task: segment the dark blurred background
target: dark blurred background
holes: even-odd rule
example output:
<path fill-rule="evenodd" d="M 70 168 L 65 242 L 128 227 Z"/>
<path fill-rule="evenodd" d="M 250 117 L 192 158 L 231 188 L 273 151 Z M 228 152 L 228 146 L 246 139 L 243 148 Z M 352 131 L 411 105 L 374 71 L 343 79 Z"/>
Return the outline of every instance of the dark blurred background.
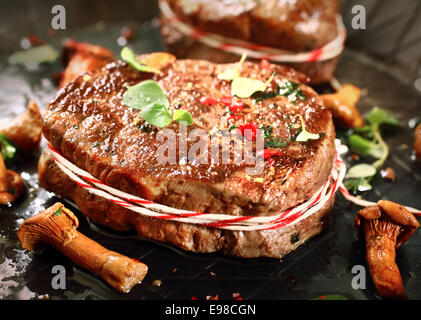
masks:
<path fill-rule="evenodd" d="M 421 1 L 417 0 L 359 0 L 341 0 L 341 7 L 345 23 L 349 33 L 347 46 L 365 51 L 370 54 L 392 63 L 396 62 L 404 66 L 415 81 L 421 74 Z M 60 0 L 44 0 L 40 1 L 28 0 L 17 0 L 11 1 L 1 0 L 0 21 L 0 53 L 9 53 L 20 48 L 20 39 L 31 33 L 35 33 L 41 38 L 45 38 L 49 31 L 52 16 L 51 9 L 54 5 L 61 4 L 66 8 L 67 20 L 67 30 L 56 32 L 61 36 L 71 36 L 74 30 L 84 27 L 104 23 L 108 24 L 120 22 L 135 23 L 140 24 L 157 16 L 159 11 L 156 0 L 124 0 L 120 1 L 104 0 Z M 354 5 L 362 5 L 366 8 L 367 18 L 366 30 L 355 30 L 351 29 L 352 9 Z"/>

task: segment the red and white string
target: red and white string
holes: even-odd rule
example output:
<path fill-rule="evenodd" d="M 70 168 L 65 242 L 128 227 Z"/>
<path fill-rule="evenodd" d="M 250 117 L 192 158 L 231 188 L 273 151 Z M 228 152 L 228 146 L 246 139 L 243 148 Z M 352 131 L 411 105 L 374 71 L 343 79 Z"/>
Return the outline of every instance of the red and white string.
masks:
<path fill-rule="evenodd" d="M 308 217 L 324 207 L 332 198 L 341 185 L 346 173 L 346 166 L 340 157 L 339 153 L 336 152 L 331 174 L 329 178 L 319 190 L 307 201 L 295 207 L 283 212 L 270 216 L 234 216 L 225 214 L 203 213 L 184 210 L 173 208 L 160 204 L 135 196 L 129 194 L 106 185 L 84 170 L 76 166 L 61 155 L 51 146 L 51 145 L 47 145 L 58 167 L 72 180 L 78 185 L 91 193 L 108 200 L 122 207 L 143 215 L 164 220 L 171 220 L 186 223 L 200 224 L 205 226 L 231 230 L 252 231 L 274 229 L 292 225 Z"/>
<path fill-rule="evenodd" d="M 171 220 L 186 223 L 200 224 L 209 227 L 240 231 L 251 231 L 275 229 L 293 225 L 310 216 L 324 207 L 332 198 L 339 189 L 346 199 L 358 205 L 363 207 L 375 204 L 374 202 L 367 201 L 351 195 L 346 189 L 342 183 L 346 174 L 346 166 L 340 155 L 348 150 L 336 139 L 336 148 L 334 162 L 332 168 L 331 174 L 328 179 L 320 189 L 307 201 L 295 207 L 271 216 L 235 216 L 223 214 L 204 213 L 178 209 L 159 204 L 127 193 L 111 187 L 103 183 L 84 170 L 81 169 L 62 156 L 49 143 L 48 147 L 57 166 L 73 181 L 79 186 L 91 193 L 108 200 L 115 204 L 139 214 L 163 220 Z M 421 216 L 420 210 L 409 207 L 405 207 L 411 212 Z"/>
<path fill-rule="evenodd" d="M 250 57 L 257 59 L 265 59 L 276 62 L 291 63 L 325 61 L 336 57 L 341 54 L 344 48 L 347 32 L 340 15 L 336 16 L 337 28 L 337 35 L 335 39 L 320 48 L 305 52 L 293 52 L 256 44 L 246 41 L 230 38 L 209 32 L 204 31 L 187 24 L 179 19 L 165 0 L 159 0 L 160 9 L 163 15 L 171 24 L 175 28 L 184 35 L 210 47 L 241 56 L 245 53 Z"/>

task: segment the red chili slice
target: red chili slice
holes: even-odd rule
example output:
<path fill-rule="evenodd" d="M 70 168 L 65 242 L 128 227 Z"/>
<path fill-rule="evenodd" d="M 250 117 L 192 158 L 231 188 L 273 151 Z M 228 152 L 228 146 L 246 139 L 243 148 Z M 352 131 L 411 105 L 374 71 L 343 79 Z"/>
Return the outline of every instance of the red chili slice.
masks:
<path fill-rule="evenodd" d="M 260 149 L 262 150 L 257 150 L 256 154 L 258 155 L 256 156 L 260 156 L 263 157 L 266 161 L 266 159 L 271 157 L 277 154 L 281 155 L 280 151 L 279 150 L 271 149 Z"/>
<path fill-rule="evenodd" d="M 256 123 L 249 123 L 247 124 L 241 125 L 238 127 L 243 137 L 244 135 L 247 139 L 254 140 L 259 136 L 261 135 L 261 133 Z"/>
<path fill-rule="evenodd" d="M 224 104 L 228 106 L 230 106 L 232 102 L 232 98 L 228 96 L 224 96 L 220 98 L 219 101 Z"/>
<path fill-rule="evenodd" d="M 216 105 L 218 102 L 217 100 L 209 97 L 201 97 L 199 100 L 203 105 L 210 106 Z"/>
<path fill-rule="evenodd" d="M 237 115 L 230 115 L 227 119 L 228 121 L 232 119 L 237 120 L 241 118 L 241 116 Z"/>
<path fill-rule="evenodd" d="M 243 102 L 240 100 L 234 100 L 234 102 L 230 105 L 232 106 L 228 106 L 231 111 L 234 112 L 241 112 L 243 110 L 244 106 L 244 102 Z"/>

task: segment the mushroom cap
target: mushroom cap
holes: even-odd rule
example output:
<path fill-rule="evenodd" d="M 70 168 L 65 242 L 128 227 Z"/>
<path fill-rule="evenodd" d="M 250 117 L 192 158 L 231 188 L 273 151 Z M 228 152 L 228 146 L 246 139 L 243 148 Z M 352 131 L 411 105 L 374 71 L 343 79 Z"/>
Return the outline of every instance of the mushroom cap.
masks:
<path fill-rule="evenodd" d="M 391 201 L 383 200 L 379 200 L 376 205 L 369 206 L 363 209 L 358 211 L 355 217 L 355 227 L 361 232 L 362 220 L 378 220 L 383 223 L 399 226 L 399 232 L 396 243 L 396 248 L 398 248 L 404 244 L 420 225 L 414 215 L 403 206 Z M 384 228 L 384 230 L 388 230 L 388 228 Z"/>
<path fill-rule="evenodd" d="M 30 100 L 28 107 L 26 111 L 15 118 L 5 127 L 0 129 L 1 132 L 16 146 L 21 150 L 25 152 L 31 152 L 34 150 L 38 149 L 41 140 L 43 123 L 41 114 L 37 106 L 36 102 Z"/>
<path fill-rule="evenodd" d="M 62 203 L 58 202 L 52 206 L 29 218 L 22 223 L 18 230 L 18 238 L 23 248 L 31 251 L 37 249 L 41 248 L 52 239 L 56 239 L 63 240 L 63 233 L 67 230 L 76 228 L 79 226 L 79 222 L 77 218 L 69 209 L 65 208 Z"/>

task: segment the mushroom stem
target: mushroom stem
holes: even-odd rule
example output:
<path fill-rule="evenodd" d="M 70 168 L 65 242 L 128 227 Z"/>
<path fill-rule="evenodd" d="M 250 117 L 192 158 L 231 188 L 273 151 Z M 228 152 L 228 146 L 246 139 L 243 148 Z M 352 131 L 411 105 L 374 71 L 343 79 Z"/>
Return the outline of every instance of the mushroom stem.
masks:
<path fill-rule="evenodd" d="M 0 192 L 3 192 L 8 191 L 8 186 L 7 171 L 3 158 L 1 152 L 0 153 Z"/>
<path fill-rule="evenodd" d="M 378 292 L 383 298 L 390 299 L 403 299 L 405 296 L 404 288 L 400 272 L 395 261 L 396 255 L 395 246 L 396 248 L 396 238 L 399 231 L 399 226 L 389 227 L 387 233 L 382 231 L 378 220 L 366 220 L 363 225 L 364 229 L 366 246 L 366 258 L 368 263 L 371 276 Z"/>
<path fill-rule="evenodd" d="M 405 299 L 405 293 L 402 278 L 395 260 L 396 256 L 396 250 L 404 244 L 419 226 L 417 219 L 404 207 L 396 203 L 385 200 L 379 200 L 376 205 L 369 206 L 363 209 L 358 211 L 355 217 L 355 226 L 364 235 L 366 246 L 366 257 L 369 267 L 371 276 L 378 292 L 383 298 L 390 299 Z"/>
<path fill-rule="evenodd" d="M 147 266 L 139 261 L 109 250 L 77 231 L 78 224 L 78 220 L 74 214 L 60 203 L 56 203 L 55 205 L 28 219 L 21 225 L 18 231 L 18 237 L 21 243 L 22 247 L 28 250 L 33 250 L 38 248 L 45 244 L 52 246 L 81 267 L 99 276 L 111 286 L 121 292 L 126 293 L 130 291 L 133 286 L 141 282 L 145 276 L 148 270 Z"/>
<path fill-rule="evenodd" d="M 21 194 L 23 190 L 23 183 L 22 179 L 18 173 L 11 170 L 7 170 L 1 154 L 0 152 L 0 205 L 6 205 L 11 203 L 17 199 Z"/>

